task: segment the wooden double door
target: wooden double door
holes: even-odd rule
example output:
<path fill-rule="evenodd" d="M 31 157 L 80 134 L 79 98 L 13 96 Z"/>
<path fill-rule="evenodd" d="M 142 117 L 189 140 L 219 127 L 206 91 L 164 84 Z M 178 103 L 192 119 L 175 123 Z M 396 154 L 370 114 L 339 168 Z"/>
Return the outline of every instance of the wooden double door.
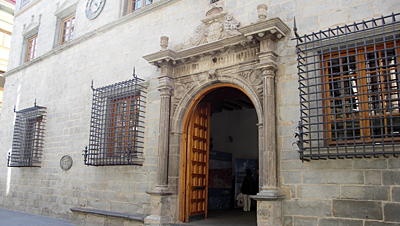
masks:
<path fill-rule="evenodd" d="M 181 187 L 181 192 L 186 193 L 180 197 L 185 199 L 180 201 L 181 211 L 180 215 L 181 221 L 188 222 L 197 219 L 207 218 L 208 181 L 209 163 L 210 114 L 211 114 L 209 103 L 200 103 L 195 109 L 189 120 L 185 142 L 186 148 L 186 162 L 184 162 L 182 166 L 184 170 L 184 186 Z"/>

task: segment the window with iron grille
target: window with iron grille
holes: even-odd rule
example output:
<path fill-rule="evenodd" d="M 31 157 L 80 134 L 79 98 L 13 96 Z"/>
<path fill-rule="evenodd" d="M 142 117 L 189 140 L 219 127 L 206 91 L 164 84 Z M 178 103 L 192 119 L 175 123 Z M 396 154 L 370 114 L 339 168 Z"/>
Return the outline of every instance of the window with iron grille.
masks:
<path fill-rule="evenodd" d="M 302 160 L 363 157 L 396 156 L 400 155 L 400 68 L 399 64 L 400 60 L 400 14 L 392 14 L 392 15 L 340 27 L 302 36 L 298 36 L 296 25 L 295 32 L 297 41 L 298 67 L 301 117 L 299 124 L 298 143 L 300 156 Z"/>
<path fill-rule="evenodd" d="M 89 147 L 84 150 L 85 164 L 97 166 L 112 165 L 141 165 L 143 161 L 142 155 L 144 128 L 145 90 L 142 79 L 135 77 L 134 79 L 99 88 L 93 88 L 93 95 L 91 119 Z"/>
<path fill-rule="evenodd" d="M 38 106 L 34 105 L 36 106 L 16 112 L 16 116 L 14 130 L 12 149 L 8 157 L 8 167 L 40 167 L 40 165 L 43 153 L 44 138 L 46 109 L 45 107 Z"/>

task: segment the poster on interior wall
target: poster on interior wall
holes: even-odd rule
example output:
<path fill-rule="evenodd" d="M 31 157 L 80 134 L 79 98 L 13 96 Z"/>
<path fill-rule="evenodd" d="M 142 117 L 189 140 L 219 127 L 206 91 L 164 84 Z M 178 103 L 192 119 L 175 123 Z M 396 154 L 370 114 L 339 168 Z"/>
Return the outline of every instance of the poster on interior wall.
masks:
<path fill-rule="evenodd" d="M 236 158 L 235 161 L 235 208 L 240 208 L 238 207 L 236 197 L 242 192 L 240 191 L 243 180 L 246 175 L 246 169 L 251 169 L 253 178 L 254 180 L 256 176 L 256 170 L 258 166 L 258 160 L 256 159 L 246 159 Z"/>
<path fill-rule="evenodd" d="M 230 209 L 232 205 L 231 197 L 232 195 L 232 153 L 227 153 L 215 151 L 210 151 L 209 158 L 209 174 L 208 197 L 208 210 L 213 210 Z"/>

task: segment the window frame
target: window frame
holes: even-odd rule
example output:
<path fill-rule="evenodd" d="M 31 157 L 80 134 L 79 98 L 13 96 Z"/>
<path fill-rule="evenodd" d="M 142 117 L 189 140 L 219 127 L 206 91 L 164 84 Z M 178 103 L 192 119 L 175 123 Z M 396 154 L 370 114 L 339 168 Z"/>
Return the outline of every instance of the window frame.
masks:
<path fill-rule="evenodd" d="M 324 120 L 324 137 L 329 139 L 324 141 L 331 145 L 344 145 L 353 142 L 360 143 L 365 142 L 369 143 L 374 142 L 374 139 L 371 125 L 371 121 L 378 118 L 383 119 L 384 123 L 383 127 L 385 131 L 382 135 L 386 134 L 385 138 L 382 138 L 381 142 L 392 142 L 393 140 L 388 133 L 387 120 L 392 116 L 400 116 L 398 108 L 396 113 L 387 113 L 387 108 L 381 108 L 386 113 L 375 115 L 370 115 L 371 109 L 370 97 L 374 94 L 379 96 L 386 93 L 394 93 L 399 97 L 399 82 L 393 82 L 397 84 L 397 93 L 385 90 L 378 92 L 370 92 L 372 85 L 367 81 L 376 78 L 382 78 L 388 75 L 385 70 L 398 70 L 390 73 L 399 76 L 400 68 L 399 64 L 400 60 L 400 40 L 390 42 L 376 44 L 358 48 L 328 53 L 321 55 L 321 69 L 322 97 L 322 101 Z M 381 64 L 383 60 L 388 60 L 380 55 L 384 52 L 388 53 L 388 50 L 393 50 L 398 53 L 393 57 L 397 59 L 397 64 L 390 66 Z M 379 57 L 374 60 L 380 64 L 376 66 L 375 70 L 371 70 L 368 65 L 372 60 L 367 59 L 367 54 L 379 54 Z M 343 123 L 343 140 L 339 140 L 337 135 L 334 139 L 332 134 L 338 134 L 338 127 L 333 128 L 332 123 Z M 353 97 L 357 102 L 349 101 L 350 105 L 358 105 L 359 110 L 357 116 L 353 110 L 347 110 L 349 104 L 342 103 Z M 347 140 L 347 131 L 353 131 L 359 130 L 359 135 L 360 139 L 354 140 L 351 135 Z M 352 82 L 357 81 L 355 86 L 348 85 L 348 89 L 357 95 L 348 94 L 344 94 L 346 81 Z M 385 104 L 388 100 L 380 97 L 376 102 Z M 343 84 L 340 88 L 332 87 L 337 81 Z M 334 60 L 339 60 L 340 64 L 334 65 L 329 65 Z M 334 92 L 344 92 L 336 97 L 331 97 Z M 349 60 L 352 56 L 355 62 L 343 62 L 345 59 Z M 350 67 L 353 63 L 355 68 L 346 70 L 342 67 Z M 355 120 L 359 120 L 359 127 L 355 127 Z M 346 127 L 347 122 L 353 126 L 350 129 Z M 335 67 L 340 67 L 339 71 L 333 72 Z M 400 141 L 400 137 L 395 137 L 393 141 Z M 379 84 L 378 86 L 382 87 L 386 84 Z M 372 71 L 375 75 L 370 75 Z M 343 102 L 340 104 L 335 104 L 338 102 Z M 331 104 L 332 99 L 335 103 Z M 400 101 L 398 99 L 397 107 Z M 346 115 L 352 115 L 348 118 Z M 332 105 L 334 110 L 332 113 Z M 357 133 L 353 132 L 353 135 Z"/>
<path fill-rule="evenodd" d="M 129 148 L 135 147 L 137 128 L 139 125 L 138 119 L 139 117 L 139 108 L 137 103 L 140 96 L 140 92 L 128 95 L 112 97 L 108 101 L 108 106 L 106 117 L 107 130 L 106 134 L 107 134 L 106 140 L 107 146 L 106 153 L 108 157 L 117 156 L 122 153 L 127 154 L 130 152 Z M 124 106 L 117 106 L 119 103 L 127 101 L 127 108 L 125 111 Z M 132 114 L 133 116 L 133 124 L 130 123 Z M 123 151 L 115 151 L 115 149 L 123 149 Z M 120 126 L 116 125 L 119 120 Z M 120 121 L 119 118 L 124 118 Z M 118 133 L 122 134 L 124 135 L 118 135 Z M 133 132 L 131 135 L 131 130 Z"/>
<path fill-rule="evenodd" d="M 27 43 L 25 57 L 25 62 L 28 62 L 36 58 L 37 46 L 38 34 L 35 34 L 27 39 Z M 35 44 L 32 45 L 32 43 L 33 43 Z M 33 49 L 32 48 L 33 45 Z"/>
<path fill-rule="evenodd" d="M 63 19 L 61 22 L 60 36 L 59 45 L 62 45 L 73 40 L 75 28 L 76 13 L 71 15 Z M 68 30 L 67 39 L 65 39 L 66 35 L 65 34 Z M 67 29 L 66 27 L 66 23 L 69 22 L 68 27 Z M 72 37 L 71 35 L 72 33 Z"/>
<path fill-rule="evenodd" d="M 153 0 L 128 0 L 127 5 L 128 3 L 127 8 L 127 10 L 128 14 L 143 8 L 150 5 L 155 1 Z M 134 4 L 139 2 L 141 3 L 139 8 L 137 8 Z"/>

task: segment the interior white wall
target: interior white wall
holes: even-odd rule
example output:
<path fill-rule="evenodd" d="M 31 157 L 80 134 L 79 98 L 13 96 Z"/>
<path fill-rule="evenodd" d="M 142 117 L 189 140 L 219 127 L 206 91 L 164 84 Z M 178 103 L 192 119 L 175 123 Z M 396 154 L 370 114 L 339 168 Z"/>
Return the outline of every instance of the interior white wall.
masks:
<path fill-rule="evenodd" d="M 224 111 L 217 113 L 213 113 L 210 119 L 210 131 L 213 146 L 212 150 L 217 151 L 232 153 L 232 172 L 234 175 L 235 163 L 235 159 L 237 158 L 258 159 L 258 128 L 256 124 L 258 123 L 255 109 L 251 109 L 243 108 L 242 110 L 228 111 Z M 232 141 L 228 138 L 232 136 Z"/>

